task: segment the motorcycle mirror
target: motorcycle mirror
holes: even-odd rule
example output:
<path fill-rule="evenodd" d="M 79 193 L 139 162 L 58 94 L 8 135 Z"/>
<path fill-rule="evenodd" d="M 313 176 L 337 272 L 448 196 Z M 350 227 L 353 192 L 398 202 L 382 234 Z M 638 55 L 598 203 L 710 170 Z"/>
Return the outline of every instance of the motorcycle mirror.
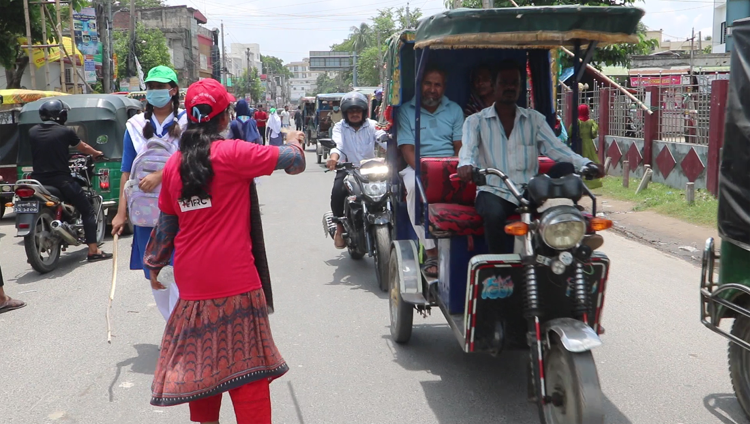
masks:
<path fill-rule="evenodd" d="M 336 146 L 335 142 L 331 139 L 327 139 L 323 138 L 318 140 L 322 146 L 331 149 L 335 148 Z"/>

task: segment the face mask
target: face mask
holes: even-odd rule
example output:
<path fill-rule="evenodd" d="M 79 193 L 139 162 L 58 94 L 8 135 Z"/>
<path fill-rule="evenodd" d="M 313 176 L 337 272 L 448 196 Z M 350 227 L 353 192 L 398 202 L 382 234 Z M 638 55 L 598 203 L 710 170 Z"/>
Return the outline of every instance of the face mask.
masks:
<path fill-rule="evenodd" d="M 146 98 L 147 102 L 157 108 L 161 108 L 165 106 L 170 102 L 172 98 L 170 95 L 170 89 L 155 89 L 151 90 L 147 90 L 146 94 Z"/>

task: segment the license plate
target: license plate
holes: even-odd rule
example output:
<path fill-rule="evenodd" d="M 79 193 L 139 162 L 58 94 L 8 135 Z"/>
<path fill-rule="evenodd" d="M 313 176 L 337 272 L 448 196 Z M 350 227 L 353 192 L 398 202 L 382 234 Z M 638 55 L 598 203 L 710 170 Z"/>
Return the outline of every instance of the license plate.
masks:
<path fill-rule="evenodd" d="M 39 202 L 33 201 L 26 201 L 24 202 L 16 202 L 14 205 L 14 212 L 18 214 L 19 213 L 39 213 Z"/>

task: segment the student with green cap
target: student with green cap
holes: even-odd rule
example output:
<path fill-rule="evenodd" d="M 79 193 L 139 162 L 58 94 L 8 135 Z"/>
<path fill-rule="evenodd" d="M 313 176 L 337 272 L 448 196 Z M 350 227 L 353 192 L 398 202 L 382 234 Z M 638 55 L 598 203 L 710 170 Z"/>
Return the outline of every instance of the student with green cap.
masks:
<path fill-rule="evenodd" d="M 123 154 L 121 166 L 120 200 L 117 214 L 112 223 L 112 234 L 121 234 L 128 219 L 133 223 L 134 230 L 130 263 L 130 270 L 144 270 L 145 279 L 149 279 L 149 274 L 142 262 L 146 246 L 153 228 L 157 222 L 151 223 L 144 211 L 151 209 L 158 212 L 158 195 L 161 188 L 162 170 L 152 171 L 155 167 L 163 166 L 167 156 L 179 150 L 180 136 L 187 126 L 187 117 L 184 111 L 179 109 L 180 101 L 178 79 L 175 71 L 166 66 L 155 66 L 149 72 L 145 81 L 147 88 L 145 113 L 135 115 L 127 121 L 123 145 Z M 167 320 L 179 298 L 176 284 L 172 284 L 165 290 L 152 290 L 158 309 Z M 133 175 L 133 180 L 126 189 L 126 184 Z M 135 210 L 129 210 L 128 200 L 132 206 Z"/>

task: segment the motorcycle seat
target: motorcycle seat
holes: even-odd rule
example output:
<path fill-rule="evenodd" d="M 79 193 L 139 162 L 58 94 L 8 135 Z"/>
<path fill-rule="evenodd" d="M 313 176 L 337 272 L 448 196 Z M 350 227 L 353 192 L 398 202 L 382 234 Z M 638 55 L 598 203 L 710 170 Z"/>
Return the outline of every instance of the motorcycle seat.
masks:
<path fill-rule="evenodd" d="M 61 200 L 63 200 L 63 196 L 59 189 L 53 186 L 46 185 L 42 186 L 53 196 Z"/>

